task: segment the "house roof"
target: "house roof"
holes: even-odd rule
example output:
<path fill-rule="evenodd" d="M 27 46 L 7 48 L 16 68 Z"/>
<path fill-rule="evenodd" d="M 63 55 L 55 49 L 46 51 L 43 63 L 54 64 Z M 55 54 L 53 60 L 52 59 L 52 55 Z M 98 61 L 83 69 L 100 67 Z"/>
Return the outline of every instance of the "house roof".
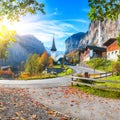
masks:
<path fill-rule="evenodd" d="M 106 51 L 106 48 L 102 47 L 95 46 L 89 45 L 87 46 L 86 47 L 86 48 L 90 48 L 92 50 L 97 50 L 102 51 Z"/>
<path fill-rule="evenodd" d="M 88 46 L 81 46 L 79 49 L 81 52 L 86 50 L 88 48 L 92 50 L 105 51 L 106 51 L 106 48 L 102 47 L 95 46 L 91 45 L 86 45 Z"/>
<path fill-rule="evenodd" d="M 51 49 L 51 51 L 56 51 L 58 49 L 56 49 L 54 37 L 53 36 L 53 41 Z"/>
<path fill-rule="evenodd" d="M 116 42 L 116 38 L 111 38 L 109 39 L 103 43 L 104 46 L 108 46 L 114 42 L 115 40 Z"/>
<path fill-rule="evenodd" d="M 10 68 L 10 66 L 1 66 L 1 70 L 4 70 Z"/>

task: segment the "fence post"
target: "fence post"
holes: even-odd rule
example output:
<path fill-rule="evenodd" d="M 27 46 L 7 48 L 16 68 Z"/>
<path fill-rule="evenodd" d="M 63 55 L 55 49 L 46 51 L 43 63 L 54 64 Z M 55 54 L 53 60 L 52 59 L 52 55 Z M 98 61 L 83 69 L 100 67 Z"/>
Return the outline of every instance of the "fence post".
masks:
<path fill-rule="evenodd" d="M 71 82 L 71 86 L 73 86 L 73 73 L 72 75 Z"/>

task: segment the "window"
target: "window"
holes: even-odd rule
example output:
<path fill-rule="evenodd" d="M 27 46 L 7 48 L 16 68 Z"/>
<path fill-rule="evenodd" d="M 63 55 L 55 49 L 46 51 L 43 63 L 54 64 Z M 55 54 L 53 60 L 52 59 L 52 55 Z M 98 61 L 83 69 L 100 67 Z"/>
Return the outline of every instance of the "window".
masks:
<path fill-rule="evenodd" d="M 115 51 L 115 53 L 116 55 L 118 51 Z"/>

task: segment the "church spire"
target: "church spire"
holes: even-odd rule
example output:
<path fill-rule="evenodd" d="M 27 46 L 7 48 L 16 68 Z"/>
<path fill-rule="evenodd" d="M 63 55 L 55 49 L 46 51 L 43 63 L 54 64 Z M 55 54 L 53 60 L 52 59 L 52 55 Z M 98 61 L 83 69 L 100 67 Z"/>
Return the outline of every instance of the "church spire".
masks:
<path fill-rule="evenodd" d="M 51 51 L 57 51 L 55 44 L 54 35 L 53 37 L 53 41 L 51 49 Z"/>

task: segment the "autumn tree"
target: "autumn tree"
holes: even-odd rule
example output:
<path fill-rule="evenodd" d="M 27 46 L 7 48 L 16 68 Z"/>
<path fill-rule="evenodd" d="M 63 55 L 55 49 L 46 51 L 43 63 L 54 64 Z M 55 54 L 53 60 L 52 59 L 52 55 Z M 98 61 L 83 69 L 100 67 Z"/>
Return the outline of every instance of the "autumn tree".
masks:
<path fill-rule="evenodd" d="M 7 30 L 9 29 L 7 27 L 3 25 L 2 27 L 1 25 L 0 32 L 0 59 L 5 60 L 7 57 L 8 52 L 7 51 L 8 46 L 9 48 L 9 44 L 11 41 L 15 41 L 15 40 L 14 36 L 16 32 L 14 31 Z"/>
<path fill-rule="evenodd" d="M 90 7 L 90 11 L 88 15 L 90 19 L 90 20 L 94 21 L 98 21 L 96 20 L 100 21 L 104 21 L 104 19 L 117 20 L 118 18 L 118 16 L 120 12 L 120 0 L 88 0 L 88 2 Z"/>
<path fill-rule="evenodd" d="M 39 70 L 40 72 L 44 70 L 48 65 L 48 55 L 46 51 L 39 57 L 38 63 L 39 65 Z"/>
<path fill-rule="evenodd" d="M 24 16 L 29 13 L 32 14 L 37 14 L 38 10 L 39 11 L 44 14 L 45 14 L 44 10 L 43 7 L 44 9 L 44 4 L 42 3 L 37 2 L 37 0 L 0 0 L 0 59 L 4 60 L 5 59 L 7 58 L 7 49 L 10 43 L 10 42 L 14 41 L 14 39 L 15 31 L 8 30 L 7 28 L 8 27 L 4 25 L 4 20 L 6 19 L 11 22 L 18 21 L 19 21 L 21 16 Z"/>
<path fill-rule="evenodd" d="M 54 58 L 50 57 L 48 59 L 48 67 L 53 67 L 53 59 Z"/>

